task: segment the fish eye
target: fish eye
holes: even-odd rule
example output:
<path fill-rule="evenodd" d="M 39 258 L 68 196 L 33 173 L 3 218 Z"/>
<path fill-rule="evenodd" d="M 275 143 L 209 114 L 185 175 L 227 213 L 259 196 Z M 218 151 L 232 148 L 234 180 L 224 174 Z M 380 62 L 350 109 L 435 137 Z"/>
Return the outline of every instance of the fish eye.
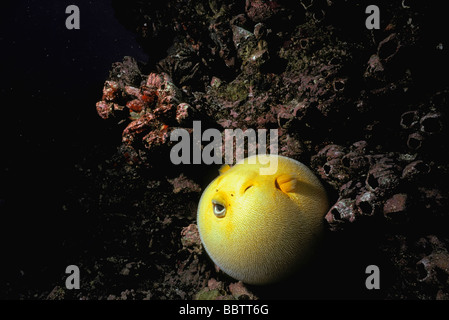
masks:
<path fill-rule="evenodd" d="M 226 207 L 222 204 L 214 200 L 212 200 L 213 207 L 213 211 L 216 217 L 221 218 L 225 216 L 226 212 Z"/>

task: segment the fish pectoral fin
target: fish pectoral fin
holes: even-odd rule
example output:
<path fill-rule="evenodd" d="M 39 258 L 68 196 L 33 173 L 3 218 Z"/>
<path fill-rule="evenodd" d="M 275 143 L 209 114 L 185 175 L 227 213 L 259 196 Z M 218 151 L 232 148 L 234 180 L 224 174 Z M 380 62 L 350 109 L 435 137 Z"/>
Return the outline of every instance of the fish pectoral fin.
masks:
<path fill-rule="evenodd" d="M 225 164 L 221 166 L 219 170 L 219 173 L 222 174 L 223 174 L 231 168 L 228 164 Z"/>
<path fill-rule="evenodd" d="M 278 189 L 285 193 L 289 193 L 294 192 L 297 186 L 298 181 L 292 176 L 287 174 L 284 174 L 276 178 L 275 184 Z"/>

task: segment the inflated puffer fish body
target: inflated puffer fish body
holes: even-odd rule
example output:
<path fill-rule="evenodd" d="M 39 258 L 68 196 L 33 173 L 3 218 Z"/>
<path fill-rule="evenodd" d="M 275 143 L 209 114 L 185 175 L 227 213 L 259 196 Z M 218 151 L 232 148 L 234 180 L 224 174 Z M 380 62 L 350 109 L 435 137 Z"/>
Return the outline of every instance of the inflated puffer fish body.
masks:
<path fill-rule="evenodd" d="M 307 260 L 322 232 L 322 224 L 323 218 L 328 209 L 328 202 L 326 192 L 317 177 L 304 164 L 292 159 L 275 155 L 259 155 L 242 160 L 231 168 L 227 167 L 205 190 L 200 200 L 198 210 L 198 226 L 202 242 L 210 257 L 224 272 L 237 279 L 250 284 L 265 284 L 278 281 Z M 267 160 L 278 160 L 277 170 L 274 174 L 260 175 L 260 168 L 266 166 Z"/>

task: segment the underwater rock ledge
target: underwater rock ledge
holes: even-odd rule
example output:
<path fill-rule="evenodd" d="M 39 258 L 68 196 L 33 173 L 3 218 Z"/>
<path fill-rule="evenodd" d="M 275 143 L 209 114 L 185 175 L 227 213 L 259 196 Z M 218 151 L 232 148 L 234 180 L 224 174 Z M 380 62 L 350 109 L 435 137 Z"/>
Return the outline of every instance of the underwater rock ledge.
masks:
<path fill-rule="evenodd" d="M 202 121 L 202 129 L 276 129 L 279 136 L 279 153 L 308 164 L 326 185 L 332 204 L 325 218 L 329 238 L 339 242 L 349 235 L 357 235 L 353 242 L 381 241 L 376 253 L 385 256 L 393 275 L 389 287 L 382 290 L 382 298 L 448 299 L 449 295 L 446 265 L 449 238 L 441 226 L 448 222 L 448 182 L 447 143 L 449 91 L 448 81 L 438 77 L 448 65 L 437 48 L 440 38 L 432 7 L 425 4 L 403 5 L 382 0 L 378 5 L 382 10 L 381 30 L 372 31 L 363 30 L 363 5 L 331 1 L 298 1 L 294 4 L 283 1 L 248 0 L 244 3 L 214 0 L 205 4 L 175 0 L 164 3 L 118 1 L 113 1 L 119 19 L 137 34 L 143 46 L 154 59 L 142 66 L 129 56 L 114 65 L 97 106 L 98 115 L 114 126 L 124 128 L 116 163 L 127 172 L 135 172 L 140 185 L 166 160 L 173 144 L 168 137 L 174 129 L 183 128 L 191 132 L 193 120 Z M 152 263 L 144 256 L 154 254 L 154 249 L 139 251 L 136 256 L 159 272 L 151 283 L 141 276 L 140 290 L 151 292 L 151 299 L 192 299 L 264 298 L 266 293 L 248 290 L 243 284 L 236 284 L 213 266 L 195 239 L 195 200 L 205 186 L 196 168 L 186 165 L 165 178 L 158 177 L 151 188 L 165 197 L 161 204 L 151 196 L 145 199 L 155 206 L 164 206 L 172 217 L 173 208 L 178 208 L 172 221 L 157 220 L 164 228 L 154 227 L 152 221 L 140 226 L 138 222 L 146 216 L 143 210 L 135 218 L 132 232 L 158 238 L 167 232 L 173 236 L 173 243 L 166 248 L 162 245 L 157 248 L 170 254 Z M 192 207 L 184 216 L 181 202 L 187 196 Z M 142 203 L 145 193 L 142 187 L 131 187 Z M 110 198 L 117 192 L 118 182 L 105 197 Z M 377 236 L 373 239 L 363 238 L 366 230 Z M 144 296 L 128 292 L 124 297 L 137 298 Z M 102 171 L 106 183 L 111 172 Z M 183 184 L 172 189 L 170 181 Z M 355 19 L 340 19 L 350 13 Z M 97 288 L 86 295 L 94 298 Z M 138 263 L 129 265 L 130 270 L 137 268 Z M 128 239 L 129 230 L 124 230 L 124 238 Z M 124 296 L 115 292 L 115 298 Z"/>

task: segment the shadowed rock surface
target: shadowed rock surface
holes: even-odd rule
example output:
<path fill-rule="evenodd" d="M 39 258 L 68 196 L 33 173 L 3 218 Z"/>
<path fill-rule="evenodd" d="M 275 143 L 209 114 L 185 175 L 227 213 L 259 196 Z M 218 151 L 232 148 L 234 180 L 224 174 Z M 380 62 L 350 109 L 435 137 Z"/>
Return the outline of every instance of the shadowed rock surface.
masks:
<path fill-rule="evenodd" d="M 449 266 L 447 222 L 449 217 L 448 124 L 447 111 L 449 104 L 447 44 L 443 38 L 444 10 L 430 4 L 382 1 L 377 3 L 381 10 L 381 30 L 365 29 L 365 2 L 357 4 L 345 1 L 239 1 L 213 0 L 199 4 L 194 1 L 114 1 L 113 6 L 120 22 L 138 35 L 139 42 L 149 56 L 149 61 L 142 63 L 129 56 L 113 65 L 102 92 L 98 92 L 97 112 L 114 135 L 102 137 L 117 147 L 115 155 L 98 160 L 86 156 L 78 165 L 79 184 L 69 187 L 64 205 L 69 215 L 92 212 L 82 219 L 82 237 L 71 237 L 64 245 L 75 250 L 67 260 L 76 260 L 83 273 L 81 291 L 70 291 L 63 288 L 64 273 L 52 283 L 24 293 L 10 289 L 10 296 L 56 299 L 202 299 L 327 298 L 449 299 Z M 169 139 L 171 131 L 181 128 L 191 133 L 194 120 L 201 120 L 202 129 L 278 129 L 279 153 L 309 165 L 328 189 L 331 206 L 325 218 L 326 239 L 315 263 L 284 283 L 264 287 L 248 286 L 228 277 L 214 266 L 202 247 L 196 227 L 196 208 L 202 191 L 218 173 L 216 165 L 172 165 L 169 155 L 174 142 Z M 378 264 L 381 274 L 381 289 L 370 291 L 365 288 L 365 267 Z"/>

